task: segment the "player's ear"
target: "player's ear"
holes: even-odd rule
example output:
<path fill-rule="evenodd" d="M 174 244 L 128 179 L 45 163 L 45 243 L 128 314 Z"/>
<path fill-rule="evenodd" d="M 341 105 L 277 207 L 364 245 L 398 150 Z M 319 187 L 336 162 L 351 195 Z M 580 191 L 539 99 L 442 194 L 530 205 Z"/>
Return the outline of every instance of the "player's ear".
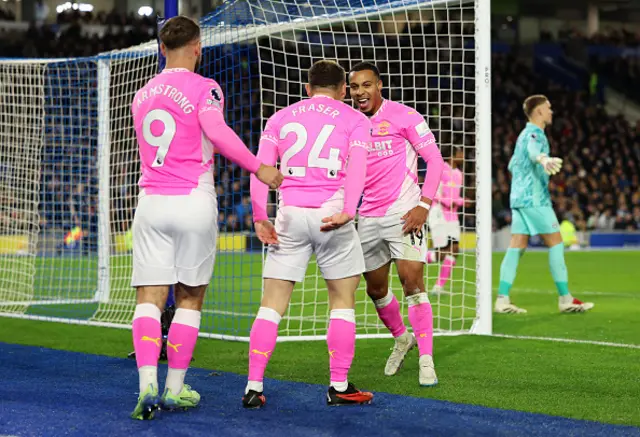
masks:
<path fill-rule="evenodd" d="M 382 90 L 383 88 L 383 83 L 381 79 L 379 79 L 377 85 L 378 85 L 378 89 Z"/>
<path fill-rule="evenodd" d="M 311 88 L 309 83 L 307 83 L 306 85 L 305 83 L 305 88 L 307 95 L 307 96 L 311 97 L 312 95 Z"/>
<path fill-rule="evenodd" d="M 345 98 L 347 93 L 347 89 L 346 82 L 343 82 L 343 83 L 340 89 L 340 99 L 342 102 Z"/>
<path fill-rule="evenodd" d="M 164 43 L 161 43 L 160 45 L 160 49 L 162 54 L 166 59 L 166 47 Z"/>

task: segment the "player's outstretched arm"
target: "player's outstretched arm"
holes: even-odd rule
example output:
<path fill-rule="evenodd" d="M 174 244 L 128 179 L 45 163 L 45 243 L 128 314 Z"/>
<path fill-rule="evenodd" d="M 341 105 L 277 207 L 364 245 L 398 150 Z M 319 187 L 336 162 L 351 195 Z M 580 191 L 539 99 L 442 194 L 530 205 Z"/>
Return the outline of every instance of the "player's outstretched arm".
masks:
<path fill-rule="evenodd" d="M 554 175 L 559 172 L 562 166 L 562 159 L 548 156 L 547 154 L 542 152 L 542 145 L 535 137 L 530 137 L 527 146 L 527 151 L 531 160 L 540 164 L 548 175 Z"/>
<path fill-rule="evenodd" d="M 261 242 L 265 244 L 278 244 L 278 237 L 275 228 L 268 218 L 267 209 L 268 194 L 269 188 L 266 184 L 261 181 L 257 176 L 252 174 L 250 177 L 250 191 L 254 223 L 257 235 Z M 277 146 L 278 142 L 277 136 L 272 131 L 272 124 L 268 122 L 266 127 L 260 139 L 257 157 L 259 161 L 271 166 L 275 166 L 278 154 Z"/>
<path fill-rule="evenodd" d="M 414 208 L 403 216 L 404 223 L 403 230 L 405 233 L 418 231 L 423 227 L 426 222 L 432 199 L 434 199 L 441 180 L 444 167 L 444 161 L 436 142 L 434 134 L 429 128 L 426 122 L 420 116 L 420 123 L 416 125 L 411 125 L 405 129 L 405 136 L 418 154 L 427 164 L 427 170 L 422 189 L 421 198 L 418 206 Z"/>
<path fill-rule="evenodd" d="M 362 194 L 365 185 L 368 148 L 371 142 L 371 122 L 363 117 L 351 135 L 349 142 L 349 153 L 344 186 L 344 206 L 341 212 L 322 219 L 324 225 L 320 227 L 322 231 L 329 231 L 337 229 L 350 221 L 355 217 L 358 204 Z"/>

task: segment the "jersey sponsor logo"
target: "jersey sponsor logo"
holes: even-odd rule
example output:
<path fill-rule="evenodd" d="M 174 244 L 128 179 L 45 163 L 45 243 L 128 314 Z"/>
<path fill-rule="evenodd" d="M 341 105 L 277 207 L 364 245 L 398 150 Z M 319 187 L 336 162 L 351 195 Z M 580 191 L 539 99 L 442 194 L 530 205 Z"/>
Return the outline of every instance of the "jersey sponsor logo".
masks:
<path fill-rule="evenodd" d="M 388 135 L 389 133 L 388 128 L 389 130 L 390 124 L 388 121 L 381 121 L 378 126 L 378 130 L 377 135 L 381 136 Z"/>
<path fill-rule="evenodd" d="M 383 141 L 375 141 L 367 145 L 367 149 L 369 153 L 377 153 L 377 156 L 388 156 L 393 155 L 392 140 L 387 140 Z"/>
<path fill-rule="evenodd" d="M 422 138 L 431 133 L 431 131 L 426 121 L 424 119 L 422 122 L 415 126 L 416 133 Z"/>

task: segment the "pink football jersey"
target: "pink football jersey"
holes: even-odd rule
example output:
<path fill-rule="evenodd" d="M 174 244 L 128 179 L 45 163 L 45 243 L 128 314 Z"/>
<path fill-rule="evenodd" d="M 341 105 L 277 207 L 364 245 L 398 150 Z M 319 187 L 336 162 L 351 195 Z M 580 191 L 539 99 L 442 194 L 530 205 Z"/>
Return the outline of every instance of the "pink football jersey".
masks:
<path fill-rule="evenodd" d="M 463 183 L 463 177 L 462 172 L 458 169 L 454 169 L 448 164 L 446 163 L 442 174 L 441 181 L 436 196 L 435 200 L 442 205 L 443 214 L 446 221 L 458 221 L 458 208 L 464 204 L 464 199 L 461 195 L 461 191 Z"/>
<path fill-rule="evenodd" d="M 216 82 L 185 69 L 165 69 L 137 92 L 132 104 L 132 111 L 141 162 L 141 175 L 138 186 L 147 194 L 178 195 L 188 194 L 197 187 L 215 193 L 212 165 L 214 157 L 214 147 L 203 134 L 198 115 L 206 111 L 223 111 L 224 103 L 223 93 Z"/>
<path fill-rule="evenodd" d="M 347 161 L 351 148 L 358 147 L 367 148 L 370 144 L 371 137 L 370 133 L 371 125 L 367 117 L 346 104 L 326 96 L 317 95 L 312 98 L 300 101 L 277 112 L 269 119 L 261 138 L 258 158 L 266 164 L 274 165 L 279 157 L 281 171 L 284 176 L 284 180 L 280 188 L 280 202 L 282 206 L 292 206 L 312 208 L 318 208 L 330 201 L 344 202 L 344 189 Z"/>
<path fill-rule="evenodd" d="M 435 171 L 441 171 L 442 159 L 433 134 L 422 116 L 415 110 L 405 105 L 385 99 L 377 112 L 370 118 L 372 126 L 372 142 L 367 159 L 367 175 L 362 203 L 359 212 L 361 216 L 378 217 L 400 213 L 404 214 L 417 205 L 421 197 L 421 190 L 418 183 L 417 166 L 417 157 L 419 153 L 425 160 L 433 159 Z M 441 174 L 437 174 L 433 188 L 434 192 Z"/>

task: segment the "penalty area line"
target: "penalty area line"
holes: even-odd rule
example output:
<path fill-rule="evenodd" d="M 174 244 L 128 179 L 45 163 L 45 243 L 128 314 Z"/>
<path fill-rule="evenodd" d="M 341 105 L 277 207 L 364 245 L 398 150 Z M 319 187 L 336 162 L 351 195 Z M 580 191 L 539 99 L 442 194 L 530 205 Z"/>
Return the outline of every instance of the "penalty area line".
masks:
<path fill-rule="evenodd" d="M 640 345 L 599 341 L 592 340 L 570 339 L 550 337 L 526 336 L 503 334 L 497 334 L 495 333 L 490 336 L 496 337 L 523 340 L 533 340 L 557 342 L 562 343 L 585 344 L 595 345 L 609 347 L 614 347 L 632 349 L 640 349 Z"/>

